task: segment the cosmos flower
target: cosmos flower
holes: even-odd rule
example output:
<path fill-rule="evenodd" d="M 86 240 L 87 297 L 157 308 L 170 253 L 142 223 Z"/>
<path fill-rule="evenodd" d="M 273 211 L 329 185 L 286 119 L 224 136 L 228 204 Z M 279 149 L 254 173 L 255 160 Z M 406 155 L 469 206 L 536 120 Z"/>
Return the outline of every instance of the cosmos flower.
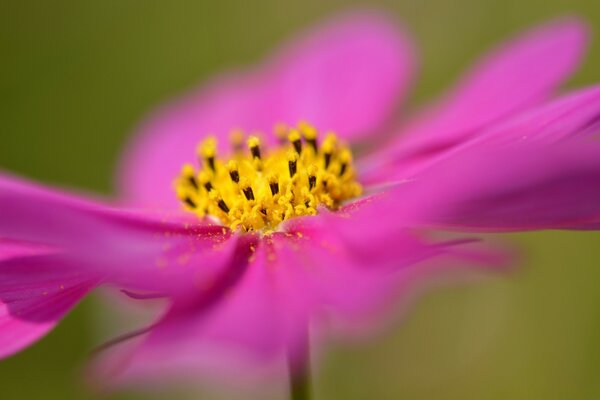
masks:
<path fill-rule="evenodd" d="M 137 333 L 137 340 L 118 364 L 121 374 L 132 378 L 175 374 L 196 376 L 199 370 L 266 367 L 286 358 L 296 370 L 306 365 L 308 339 L 320 338 L 325 331 L 352 332 L 375 323 L 423 272 L 469 263 L 484 266 L 501 264 L 503 258 L 476 247 L 472 236 L 444 241 L 433 239 L 433 231 L 500 232 L 548 229 L 596 229 L 600 221 L 600 144 L 589 137 L 598 131 L 600 87 L 587 88 L 555 97 L 558 88 L 576 67 L 586 45 L 586 27 L 576 19 L 562 19 L 543 25 L 500 47 L 478 61 L 457 85 L 431 107 L 397 124 L 394 113 L 413 81 L 414 53 L 403 31 L 377 13 L 355 13 L 337 18 L 289 44 L 256 69 L 228 74 L 164 107 L 141 127 L 126 150 L 118 174 L 119 198 L 110 204 L 51 189 L 8 175 L 0 177 L 0 356 L 12 355 L 46 334 L 81 298 L 100 285 L 114 286 L 136 301 L 165 297 L 168 307 L 153 325 Z"/>

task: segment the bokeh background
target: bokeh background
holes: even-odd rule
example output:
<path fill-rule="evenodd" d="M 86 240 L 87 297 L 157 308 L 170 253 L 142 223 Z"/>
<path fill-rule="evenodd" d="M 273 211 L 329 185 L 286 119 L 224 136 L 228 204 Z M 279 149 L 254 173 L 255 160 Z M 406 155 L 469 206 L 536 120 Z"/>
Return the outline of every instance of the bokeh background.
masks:
<path fill-rule="evenodd" d="M 44 182 L 111 195 L 114 167 L 122 144 L 137 122 L 150 108 L 225 69 L 252 63 L 292 33 L 336 11 L 358 5 L 353 2 L 337 0 L 267 1 L 104 0 L 0 1 L 0 167 Z M 525 256 L 522 268 L 506 276 L 491 277 L 476 283 L 456 285 L 430 293 L 421 299 L 401 324 L 371 341 L 357 346 L 338 345 L 327 352 L 314 383 L 317 399 L 546 399 L 584 400 L 600 399 L 600 234 L 546 232 L 511 237 Z M 600 81 L 600 3 L 596 0 L 402 0 L 398 1 L 371 1 L 368 6 L 382 7 L 403 22 L 413 34 L 420 51 L 422 66 L 413 104 L 423 103 L 446 87 L 479 53 L 498 41 L 530 25 L 561 14 L 580 14 L 594 27 L 594 41 L 586 63 L 569 85 L 573 87 Z M 4 400 L 37 399 L 83 400 L 96 398 L 79 379 L 90 348 L 98 343 L 98 299 L 91 298 L 76 308 L 50 336 L 15 357 L 0 362 L 0 398 Z M 139 393 L 104 394 L 105 399 L 142 399 Z M 159 398 L 179 398 L 180 394 L 158 394 Z M 214 398 L 213 392 L 197 398 Z"/>

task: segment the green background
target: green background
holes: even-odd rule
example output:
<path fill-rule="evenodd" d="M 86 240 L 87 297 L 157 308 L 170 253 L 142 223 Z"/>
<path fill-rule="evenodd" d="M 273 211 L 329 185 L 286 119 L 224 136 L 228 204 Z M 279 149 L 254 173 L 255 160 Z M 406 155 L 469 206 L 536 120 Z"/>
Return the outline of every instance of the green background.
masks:
<path fill-rule="evenodd" d="M 356 4 L 348 1 L 155 1 L 114 0 L 92 1 L 1 1 L 0 13 L 0 168 L 52 184 L 111 194 L 114 169 L 120 148 L 136 123 L 151 107 L 224 69 L 258 61 L 274 45 L 302 27 L 336 11 Z M 317 399 L 566 399 L 600 399 L 600 303 L 599 234 L 546 232 L 511 237 L 526 257 L 522 268 L 506 275 L 441 289 L 424 296 L 400 324 L 368 342 L 331 348 L 321 363 L 315 386 Z M 374 1 L 368 4 L 383 7 L 407 25 L 420 49 L 422 69 L 414 100 L 421 103 L 441 91 L 480 53 L 499 40 L 534 23 L 556 15 L 575 13 L 587 18 L 596 32 L 600 30 L 600 3 L 596 0 L 535 1 L 469 0 L 442 1 L 413 0 L 393 2 Z M 0 399 L 95 399 L 79 377 L 90 348 L 100 341 L 93 328 L 97 323 L 98 300 L 91 299 L 76 308 L 48 337 L 15 357 L 0 362 Z M 570 86 L 586 85 L 600 80 L 600 36 L 595 33 L 590 55 Z M 101 397 L 112 399 L 145 398 L 139 394 L 118 393 Z M 245 396 L 213 392 L 195 397 Z M 161 394 L 157 398 L 183 398 L 184 394 Z"/>

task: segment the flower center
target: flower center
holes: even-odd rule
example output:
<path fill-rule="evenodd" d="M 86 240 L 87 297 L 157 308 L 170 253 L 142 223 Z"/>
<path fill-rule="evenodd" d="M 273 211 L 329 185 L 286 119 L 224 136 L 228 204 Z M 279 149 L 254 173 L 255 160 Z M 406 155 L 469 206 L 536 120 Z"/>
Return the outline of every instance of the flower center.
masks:
<path fill-rule="evenodd" d="M 267 232 L 274 230 L 283 221 L 296 217 L 317 214 L 319 205 L 335 210 L 345 201 L 359 196 L 363 189 L 356 180 L 350 148 L 339 141 L 335 133 L 328 133 L 320 145 L 317 131 L 313 126 L 301 122 L 297 128 L 275 127 L 275 133 L 279 140 L 279 145 L 271 149 L 263 149 L 258 135 L 249 136 L 247 140 L 248 152 L 243 149 L 244 135 L 238 131 L 232 132 L 231 137 L 233 151 L 229 159 L 219 158 L 217 154 L 217 141 L 211 136 L 198 146 L 201 168 L 197 169 L 189 164 L 184 165 L 176 181 L 176 191 L 186 210 L 196 213 L 199 217 L 214 216 L 233 230 L 251 231 L 260 230 Z"/>

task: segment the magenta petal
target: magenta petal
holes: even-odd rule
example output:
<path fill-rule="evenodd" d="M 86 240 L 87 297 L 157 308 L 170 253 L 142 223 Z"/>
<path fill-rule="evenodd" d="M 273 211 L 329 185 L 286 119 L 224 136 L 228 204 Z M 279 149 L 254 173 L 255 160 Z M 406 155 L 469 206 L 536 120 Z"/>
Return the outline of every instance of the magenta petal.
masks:
<path fill-rule="evenodd" d="M 79 271 L 74 266 L 68 267 L 62 259 L 49 256 L 30 256 L 28 257 L 18 257 L 0 262 L 0 358 L 10 356 L 43 336 L 90 290 L 97 285 L 98 281 L 95 275 Z"/>
<path fill-rule="evenodd" d="M 391 271 L 375 261 L 370 269 L 364 267 L 359 258 L 354 258 L 354 254 L 335 236 L 324 231 L 307 233 L 302 241 L 280 240 L 277 244 L 281 267 L 288 270 L 280 276 L 281 298 L 280 302 L 285 305 L 286 312 L 301 321 L 309 318 L 314 325 L 333 322 L 360 323 L 373 317 L 394 298 L 393 291 L 395 284 Z M 398 259 L 398 267 L 403 262 Z"/>
<path fill-rule="evenodd" d="M 273 124 L 265 114 L 267 105 L 263 99 L 269 96 L 262 87 L 258 77 L 240 74 L 232 75 L 213 83 L 199 92 L 189 94 L 185 97 L 162 108 L 141 126 L 124 153 L 117 178 L 120 193 L 124 201 L 135 206 L 175 208 L 179 206 L 173 187 L 173 183 L 183 164 L 196 161 L 196 146 L 208 135 L 216 135 L 220 140 L 221 151 L 227 144 L 227 133 L 233 129 L 240 128 L 257 130 Z"/>
<path fill-rule="evenodd" d="M 536 143 L 522 143 L 517 146 L 494 148 L 478 146 L 458 152 L 417 175 L 414 180 L 405 182 L 390 192 L 389 198 L 371 209 L 364 206 L 362 218 L 367 218 L 387 209 L 391 218 L 381 219 L 381 226 L 429 226 L 463 230 L 504 231 L 573 228 L 589 226 L 600 221 L 600 147 L 596 142 L 586 141 L 582 142 L 563 142 L 553 145 L 540 145 Z"/>
<path fill-rule="evenodd" d="M 376 133 L 375 128 L 380 127 L 393 110 L 393 106 L 406 94 L 413 71 L 413 51 L 405 34 L 392 22 L 383 15 L 373 12 L 361 12 L 339 17 L 317 29 L 310 35 L 284 50 L 275 61 L 275 69 L 281 71 L 277 89 L 283 121 L 293 122 L 304 118 L 323 130 L 335 130 L 345 139 L 354 141 L 372 138 Z"/>
<path fill-rule="evenodd" d="M 288 354 L 297 354 L 308 328 L 308 322 L 313 313 L 319 312 L 323 313 L 334 304 L 339 308 L 356 308 L 344 299 L 338 299 L 342 287 L 347 289 L 350 282 L 357 286 L 354 291 L 346 291 L 348 297 L 356 298 L 355 291 L 361 291 L 364 281 L 353 280 L 357 275 L 343 275 L 349 268 L 340 268 L 341 260 L 334 265 L 309 265 L 319 254 L 306 254 L 313 251 L 313 247 L 308 240 L 300 241 L 295 235 L 291 238 L 276 233 L 273 238 L 262 241 L 248 265 L 234 265 L 235 269 L 241 269 L 238 278 L 224 296 L 220 296 L 211 306 L 176 306 L 167 316 L 157 324 L 147 338 L 135 350 L 125 368 L 125 376 L 130 378 L 149 375 L 164 378 L 164 374 L 195 379 L 201 372 L 230 374 L 235 371 L 237 378 L 269 372 Z M 385 284 L 389 280 L 382 276 L 378 281 Z M 299 246 L 296 251 L 289 246 Z M 343 282 L 335 279 L 344 277 Z"/>
<path fill-rule="evenodd" d="M 257 130 L 269 133 L 277 122 L 294 124 L 301 120 L 308 120 L 324 130 L 333 129 L 349 139 L 361 139 L 374 132 L 392 110 L 399 95 L 406 91 L 412 68 L 412 53 L 407 42 L 396 28 L 383 16 L 373 13 L 357 13 L 336 19 L 291 43 L 257 70 L 222 78 L 206 88 L 194 92 L 165 108 L 143 125 L 124 156 L 119 178 L 120 189 L 126 200 L 137 205 L 162 206 L 177 206 L 177 200 L 173 193 L 172 183 L 184 162 L 194 162 L 196 145 L 208 134 L 216 134 L 221 140 L 221 150 L 227 147 L 227 135 L 231 129 L 240 128 L 249 131 Z"/>
<path fill-rule="evenodd" d="M 365 177 L 367 181 L 399 181 L 412 178 L 421 171 L 456 153 L 468 148 L 478 146 L 496 147 L 517 146 L 522 144 L 537 143 L 542 146 L 577 137 L 589 136 L 597 133 L 600 122 L 600 86 L 594 86 L 570 93 L 552 101 L 530 109 L 527 111 L 505 119 L 500 123 L 493 124 L 482 130 L 475 136 L 443 152 L 431 154 L 422 154 L 413 158 L 399 159 L 387 166 L 372 169 Z"/>
<path fill-rule="evenodd" d="M 479 145 L 498 146 L 513 145 L 526 142 L 544 145 L 579 136 L 596 134 L 600 123 L 600 86 L 597 85 L 570 93 L 548 103 L 535 108 L 495 125 L 491 126 L 469 141 L 464 143 L 463 147 Z"/>
<path fill-rule="evenodd" d="M 579 20 L 572 18 L 554 21 L 541 26 L 506 44 L 484 57 L 437 106 L 425 113 L 404 130 L 407 138 L 398 142 L 395 151 L 403 154 L 418 151 L 422 152 L 447 146 L 457 143 L 478 129 L 512 112 L 518 111 L 547 98 L 565 81 L 577 66 L 586 47 L 587 39 L 587 27 Z"/>
<path fill-rule="evenodd" d="M 328 327 L 340 328 L 346 333 L 353 333 L 371 326 L 398 298 L 404 297 L 415 278 L 423 275 L 419 263 L 444 254 L 487 264 L 493 263 L 488 254 L 466 249 L 454 252 L 450 249 L 469 242 L 460 240 L 452 243 L 430 244 L 418 239 L 406 231 L 387 237 L 383 246 L 361 237 L 357 244 L 352 236 L 344 234 L 354 219 L 334 215 L 324 218 L 300 218 L 288 225 L 286 233 L 279 232 L 263 239 L 249 263 L 243 256 L 230 264 L 231 279 L 227 279 L 227 290 L 199 293 L 196 302 L 175 302 L 170 312 L 156 324 L 142 341 L 129 348 L 118 348 L 102 367 L 127 379 L 170 378 L 195 380 L 203 373 L 230 376 L 233 372 L 237 379 L 270 373 L 290 354 L 300 359 L 308 326 L 314 340 Z M 371 224 L 368 231 L 361 225 L 362 231 L 371 233 L 377 230 L 377 224 Z M 349 222 L 338 227 L 332 224 Z"/>
<path fill-rule="evenodd" d="M 183 301 L 194 296 L 205 287 L 210 287 L 222 274 L 235 248 L 235 242 L 229 240 L 230 230 L 217 226 L 208 226 L 198 221 L 182 223 L 177 213 L 171 222 L 165 213 L 162 221 L 157 219 L 157 215 L 115 210 L 103 205 L 39 187 L 17 179 L 0 176 L 0 208 L 3 214 L 0 220 L 0 355 L 9 355 L 39 338 L 54 326 L 57 321 L 91 289 L 99 284 L 111 284 L 137 292 L 157 292 Z"/>
<path fill-rule="evenodd" d="M 0 257 L 9 258 L 15 252 L 34 251 L 40 251 L 45 248 L 63 253 L 69 262 L 76 263 L 79 270 L 101 275 L 105 281 L 134 290 L 166 292 L 172 294 L 185 295 L 186 289 L 193 292 L 196 286 L 212 279 L 211 273 L 218 273 L 219 267 L 228 257 L 232 247 L 226 243 L 231 231 L 220 226 L 206 225 L 191 214 L 192 219 L 182 220 L 178 213 L 154 213 L 130 212 L 112 209 L 104 205 L 52 191 L 12 178 L 0 177 L 0 209 L 4 210 L 0 221 L 0 236 L 5 244 L 0 245 Z"/>
<path fill-rule="evenodd" d="M 13 258 L 47 254 L 53 253 L 53 249 L 46 246 L 7 239 L 0 237 L 0 262 L 6 260 Z"/>
<path fill-rule="evenodd" d="M 277 301 L 279 296 L 273 271 L 269 266 L 263 244 L 255 247 L 250 238 L 237 237 L 239 254 L 228 264 L 230 276 L 203 291 L 198 291 L 197 298 L 194 302 L 176 302 L 171 310 L 152 330 L 122 367 L 124 377 L 151 376 L 162 379 L 165 375 L 196 379 L 201 372 L 213 375 L 234 370 L 242 375 L 254 374 L 266 365 L 272 365 L 286 342 L 286 334 L 283 323 L 284 306 Z M 250 254 L 249 245 L 256 249 L 256 253 L 248 260 Z M 248 370 L 248 364 L 256 368 Z"/>

